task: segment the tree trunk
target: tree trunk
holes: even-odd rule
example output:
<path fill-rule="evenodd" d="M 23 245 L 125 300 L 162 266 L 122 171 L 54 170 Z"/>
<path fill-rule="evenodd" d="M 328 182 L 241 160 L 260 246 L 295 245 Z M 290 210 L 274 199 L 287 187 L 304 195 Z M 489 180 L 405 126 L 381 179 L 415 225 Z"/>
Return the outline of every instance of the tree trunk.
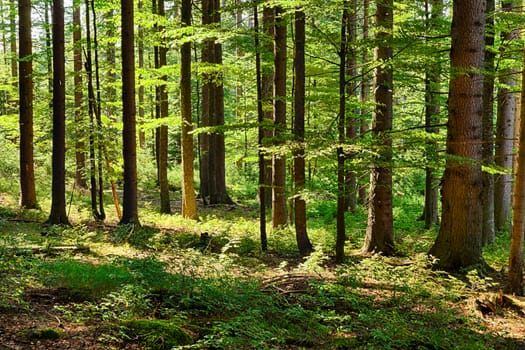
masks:
<path fill-rule="evenodd" d="M 361 73 L 362 77 L 361 82 L 360 101 L 363 106 L 361 107 L 359 136 L 363 139 L 368 131 L 368 112 L 366 108 L 364 108 L 364 104 L 368 103 L 370 86 L 369 77 L 367 73 L 368 67 L 368 48 L 365 46 L 362 50 L 362 67 Z M 363 0 L 363 14 L 362 35 L 362 39 L 365 44 L 368 40 L 369 28 L 369 0 Z M 368 200 L 367 192 L 368 182 L 362 181 L 358 183 L 358 202 L 362 203 L 366 203 Z M 369 178 L 368 173 L 359 175 L 362 178 Z"/>
<path fill-rule="evenodd" d="M 20 141 L 20 206 L 29 209 L 37 208 L 37 203 L 35 187 L 33 149 L 33 96 L 32 59 L 23 59 L 21 58 L 31 58 L 32 54 L 31 23 L 31 0 L 22 0 L 18 2 L 19 16 L 19 56 L 21 59 L 19 63 L 19 98 L 20 102 L 19 115 Z"/>
<path fill-rule="evenodd" d="M 183 217 L 195 220 L 198 220 L 194 183 L 194 167 L 193 138 L 192 132 L 193 128 L 191 102 L 191 42 L 185 42 L 181 48 L 180 94 L 181 123 L 182 127 L 181 138 L 182 179 L 182 213 Z M 183 26 L 191 26 L 191 0 L 183 0 L 181 8 L 181 18 Z"/>
<path fill-rule="evenodd" d="M 296 239 L 299 251 L 302 256 L 307 255 L 311 252 L 313 248 L 307 233 L 306 203 L 302 196 L 305 186 L 305 151 L 304 147 L 305 121 L 305 15 L 303 11 L 295 11 L 295 53 L 294 57 L 295 85 L 295 105 L 294 128 L 294 136 L 297 143 L 294 149 L 294 168 L 295 198 L 294 202 L 295 214 L 295 227 Z"/>
<path fill-rule="evenodd" d="M 144 106 L 144 101 L 145 89 L 144 85 L 142 81 L 142 77 L 143 76 L 139 75 L 138 80 L 139 80 L 138 95 L 138 119 L 139 125 L 143 125 L 145 115 Z M 144 68 L 144 28 L 139 24 L 138 31 L 138 45 L 137 49 L 138 53 L 138 65 L 140 71 Z M 140 127 L 139 132 L 139 147 L 144 150 L 145 147 L 145 134 L 144 130 Z M 139 12 L 143 7 L 143 1 L 139 0 L 138 5 Z"/>
<path fill-rule="evenodd" d="M 437 266 L 447 270 L 454 270 L 468 266 L 482 263 L 482 207 L 481 202 L 482 176 L 481 172 L 482 110 L 483 80 L 480 74 L 483 67 L 484 50 L 485 0 L 455 1 L 453 5 L 451 60 L 451 72 L 448 109 L 449 115 L 446 150 L 448 157 L 442 184 L 442 221 L 438 236 L 429 254 L 438 259 Z"/>
<path fill-rule="evenodd" d="M 392 58 L 392 48 L 387 46 L 388 39 L 392 37 L 393 23 L 393 0 L 378 2 L 375 16 L 378 27 L 383 28 L 376 33 L 376 38 L 380 43 L 375 50 L 375 61 L 387 62 L 387 65 L 379 65 L 374 71 L 374 98 L 376 105 L 373 117 L 373 134 L 374 142 L 378 149 L 379 155 L 371 170 L 370 179 L 370 189 L 368 221 L 363 251 L 368 253 L 375 252 L 380 252 L 386 255 L 394 254 L 394 238 L 392 204 L 392 172 L 390 165 L 392 158 L 392 153 L 391 149 L 392 141 L 388 133 L 392 130 L 393 80 L 392 68 L 388 65 L 388 61 Z"/>
<path fill-rule="evenodd" d="M 525 103 L 521 103 L 521 107 L 519 133 L 519 141 L 515 179 L 515 185 L 513 199 L 513 209 L 514 213 L 513 218 L 510 250 L 509 263 L 509 279 L 508 292 L 522 296 L 524 291 L 523 288 L 523 251 L 525 224 Z M 522 82 L 521 101 L 525 101 L 525 74 L 522 74 Z M 525 46 L 523 52 L 523 62 L 525 67 Z"/>
<path fill-rule="evenodd" d="M 494 63 L 495 55 L 492 50 L 494 46 L 494 22 L 495 0 L 487 0 L 486 5 L 486 24 L 485 45 L 486 49 L 484 59 L 483 105 L 483 138 L 482 157 L 484 164 L 490 167 L 494 165 L 494 125 L 493 127 L 494 81 L 495 65 Z M 495 238 L 495 198 L 494 175 L 489 172 L 483 172 L 483 189 L 482 193 L 483 213 L 482 244 L 490 244 L 494 242 Z"/>
<path fill-rule="evenodd" d="M 82 189 L 87 189 L 86 176 L 86 157 L 84 141 L 85 135 L 84 131 L 83 104 L 82 102 L 83 98 L 82 76 L 83 72 L 82 53 L 81 17 L 80 4 L 75 4 L 73 11 L 73 21 L 74 29 L 73 33 L 74 67 L 74 85 L 75 125 L 79 126 L 75 132 L 75 157 L 76 161 L 75 176 L 75 180 L 76 186 Z"/>
<path fill-rule="evenodd" d="M 287 33 L 286 22 L 284 18 L 284 10 L 278 6 L 275 9 L 275 25 L 274 72 L 274 136 L 276 145 L 280 145 L 284 143 L 279 140 L 286 130 L 286 68 L 287 52 L 286 43 Z M 280 154 L 274 154 L 272 166 L 272 228 L 284 227 L 287 223 L 286 206 L 286 159 L 284 155 Z"/>
<path fill-rule="evenodd" d="M 123 214 L 120 224 L 139 224 L 138 214 L 137 191 L 136 139 L 136 119 L 135 96 L 135 72 L 134 49 L 134 4 L 133 0 L 121 0 L 121 14 L 122 18 L 121 22 L 122 34 L 122 90 L 123 112 L 123 155 L 124 165 Z"/>
<path fill-rule="evenodd" d="M 513 147 L 514 125 L 515 99 L 514 93 L 512 90 L 515 84 L 514 75 L 514 69 L 501 69 L 499 79 L 501 86 L 498 91 L 497 98 L 498 102 L 496 128 L 495 161 L 496 165 L 508 169 L 509 173 L 496 176 L 495 181 L 495 227 L 497 231 L 505 231 L 509 230 L 511 211 L 512 181 L 512 176 L 510 172 L 512 168 L 513 158 Z M 502 33 L 502 38 L 504 42 L 508 42 L 517 38 L 517 31 Z M 513 3 L 502 2 L 502 8 L 505 13 L 513 10 Z M 500 50 L 503 57 L 507 44 L 503 45 Z"/>
<path fill-rule="evenodd" d="M 53 60 L 53 121 L 52 162 L 52 199 L 50 215 L 47 222 L 52 225 L 61 224 L 70 224 L 66 214 L 65 185 L 65 154 L 66 150 L 65 139 L 65 63 L 64 59 L 65 55 L 64 34 L 64 7 L 63 0 L 53 0 L 52 16 Z"/>
<path fill-rule="evenodd" d="M 341 40 L 339 56 L 340 60 L 339 69 L 339 102 L 338 133 L 337 162 L 337 201 L 336 224 L 336 263 L 342 263 L 344 259 L 344 246 L 346 239 L 345 214 L 347 207 L 347 201 L 346 197 L 347 193 L 345 179 L 345 164 L 346 156 L 343 149 L 343 145 L 345 141 L 346 111 L 346 68 L 347 48 L 348 44 L 346 30 L 348 26 L 349 17 L 348 8 L 348 2 L 345 0 L 343 3 L 343 12 L 341 24 Z"/>

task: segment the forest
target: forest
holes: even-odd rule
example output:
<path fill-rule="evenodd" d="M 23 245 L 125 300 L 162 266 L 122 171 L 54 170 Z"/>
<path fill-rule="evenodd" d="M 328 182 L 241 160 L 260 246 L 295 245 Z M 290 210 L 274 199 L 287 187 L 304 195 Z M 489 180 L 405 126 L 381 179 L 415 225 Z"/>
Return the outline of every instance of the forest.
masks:
<path fill-rule="evenodd" d="M 511 0 L 40 0 L 0 0 L 0 233 L 0 349 L 525 349 L 524 244 L 525 218 L 525 45 L 521 35 L 525 21 L 522 2 Z"/>

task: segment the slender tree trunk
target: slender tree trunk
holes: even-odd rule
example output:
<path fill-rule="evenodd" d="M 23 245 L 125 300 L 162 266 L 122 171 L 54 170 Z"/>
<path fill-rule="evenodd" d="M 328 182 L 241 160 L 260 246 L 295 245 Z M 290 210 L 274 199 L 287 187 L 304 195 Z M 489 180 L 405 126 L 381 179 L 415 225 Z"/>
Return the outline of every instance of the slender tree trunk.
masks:
<path fill-rule="evenodd" d="M 9 16 L 10 38 L 10 50 L 11 54 L 10 58 L 11 76 L 14 78 L 18 76 L 18 72 L 17 68 L 18 62 L 17 46 L 16 27 L 16 8 L 17 0 L 11 0 L 9 10 L 10 11 Z M 31 4 L 31 1 L 23 0 L 21 2 Z M 19 11 L 22 4 L 18 0 L 18 5 Z M 25 3 L 23 6 L 27 6 Z"/>
<path fill-rule="evenodd" d="M 145 89 L 144 85 L 142 81 L 142 77 L 143 76 L 139 75 L 138 80 L 139 80 L 138 95 L 138 119 L 139 125 L 143 125 L 145 115 L 144 106 L 144 101 Z M 137 47 L 138 55 L 138 66 L 141 71 L 144 67 L 144 28 L 139 24 L 138 31 L 138 49 Z M 141 127 L 139 130 L 139 147 L 143 150 L 145 147 L 145 139 L 146 139 L 144 130 Z M 143 5 L 143 1 L 139 0 L 138 5 L 139 11 L 142 11 Z"/>
<path fill-rule="evenodd" d="M 181 140 L 182 178 L 182 213 L 183 217 L 197 220 L 197 208 L 194 184 L 194 164 L 193 137 L 192 133 L 193 127 L 191 101 L 191 42 L 185 42 L 181 48 L 180 94 L 181 123 L 182 127 Z M 191 26 L 191 0 L 183 0 L 181 8 L 181 18 L 183 26 Z"/>
<path fill-rule="evenodd" d="M 64 59 L 65 55 L 64 34 L 64 7 L 63 0 L 53 0 L 52 17 L 53 27 L 52 31 L 53 35 L 53 121 L 52 164 L 52 199 L 50 215 L 47 222 L 52 225 L 59 224 L 70 224 L 66 214 L 65 185 L 65 154 L 66 150 L 65 143 L 65 63 Z"/>
<path fill-rule="evenodd" d="M 287 33 L 286 22 L 284 18 L 284 10 L 278 6 L 275 9 L 275 37 L 274 60 L 274 122 L 275 128 L 274 135 L 277 145 L 282 144 L 281 139 L 286 130 L 286 68 L 287 52 L 286 43 Z M 286 206 L 286 159 L 284 155 L 278 154 L 273 154 L 272 193 L 272 228 L 284 227 L 287 223 Z"/>
<path fill-rule="evenodd" d="M 136 152 L 136 117 L 135 94 L 135 72 L 134 49 L 134 4 L 133 0 L 121 0 L 121 14 L 122 18 L 121 22 L 122 34 L 122 89 L 123 111 L 123 152 L 124 168 L 123 215 L 120 224 L 139 224 L 137 196 L 137 175 Z"/>
<path fill-rule="evenodd" d="M 304 147 L 305 121 L 305 24 L 305 15 L 303 11 L 295 11 L 295 53 L 294 57 L 295 85 L 295 96 L 294 136 L 297 144 L 294 148 L 294 179 L 296 195 L 294 200 L 295 218 L 295 227 L 296 239 L 299 251 L 301 255 L 308 255 L 313 249 L 307 233 L 306 202 L 302 196 L 305 186 L 305 151 Z"/>
<path fill-rule="evenodd" d="M 511 241 L 509 261 L 509 272 L 508 277 L 509 279 L 508 292 L 522 296 L 524 291 L 523 284 L 523 252 L 525 225 L 525 103 L 521 103 L 520 110 L 519 142 L 515 178 L 515 185 L 513 199 L 513 209 L 514 213 L 513 217 Z M 522 82 L 521 101 L 525 101 L 525 74 L 522 74 Z M 523 52 L 523 62 L 525 67 L 525 46 Z"/>
<path fill-rule="evenodd" d="M 33 70 L 32 65 L 32 43 L 31 34 L 32 30 L 31 17 L 31 0 L 21 0 L 18 2 L 19 20 L 19 70 L 20 74 L 19 81 L 19 104 L 20 152 L 20 206 L 24 208 L 31 209 L 37 207 L 37 203 L 35 187 L 33 149 L 33 81 L 32 74 Z"/>
<path fill-rule="evenodd" d="M 267 251 L 266 213 L 267 206 L 265 202 L 267 190 L 269 187 L 266 186 L 265 182 L 267 170 L 265 156 L 262 148 L 265 135 L 265 130 L 263 126 L 264 119 L 265 117 L 263 107 L 263 84 L 261 62 L 260 46 L 259 18 L 257 4 L 254 7 L 254 40 L 256 64 L 257 97 L 257 103 L 258 121 L 259 125 L 258 130 L 258 159 L 259 175 L 258 179 L 259 191 L 259 219 L 261 247 L 261 251 Z"/>
<path fill-rule="evenodd" d="M 380 252 L 386 255 L 394 254 L 394 238 L 392 204 L 392 171 L 390 165 L 392 158 L 392 153 L 391 149 L 392 141 L 389 133 L 392 128 L 393 80 L 393 72 L 389 64 L 381 64 L 374 71 L 374 98 L 376 105 L 373 117 L 373 132 L 374 142 L 378 149 L 379 156 L 371 169 L 368 222 L 363 250 L 365 252 Z M 375 61 L 388 62 L 392 57 L 392 48 L 387 46 L 388 39 L 392 37 L 393 23 L 393 0 L 388 0 L 377 3 L 375 18 L 377 24 L 380 29 L 376 34 L 376 38 L 380 44 L 375 49 Z"/>
<path fill-rule="evenodd" d="M 82 53 L 81 16 L 80 5 L 78 1 L 74 3 L 73 16 L 73 21 L 74 29 L 73 33 L 74 67 L 74 89 L 75 121 L 75 125 L 82 126 L 75 129 L 76 140 L 75 145 L 75 157 L 76 161 L 75 176 L 75 180 L 76 186 L 83 189 L 87 189 L 86 177 L 86 154 L 84 148 L 85 147 L 84 143 L 85 133 L 83 113 L 82 109 L 83 105 L 82 101 L 83 99 L 82 76 L 83 72 Z"/>
<path fill-rule="evenodd" d="M 514 116 L 515 104 L 515 96 L 512 90 L 515 84 L 514 75 L 515 73 L 513 69 L 503 69 L 499 72 L 500 76 L 499 80 L 501 85 L 498 91 L 497 98 L 498 102 L 496 128 L 495 161 L 496 165 L 512 170 L 513 156 Z M 509 229 L 511 211 L 512 177 L 511 172 L 496 176 L 495 183 L 495 198 L 494 202 L 495 212 L 495 227 L 497 231 L 505 231 Z M 502 39 L 506 42 L 517 39 L 517 31 L 510 31 L 502 34 Z M 511 2 L 502 2 L 502 9 L 506 12 L 512 11 L 514 4 Z M 505 47 L 509 44 L 504 44 L 500 50 L 503 56 L 505 53 Z"/>
<path fill-rule="evenodd" d="M 441 227 L 437 238 L 429 254 L 438 259 L 437 265 L 441 268 L 451 270 L 482 263 L 482 206 L 480 201 L 482 184 L 481 162 L 482 150 L 481 144 L 482 136 L 482 111 L 483 79 L 480 73 L 483 68 L 484 48 L 485 0 L 462 1 L 454 0 L 453 7 L 451 62 L 451 72 L 448 109 L 449 115 L 446 151 L 449 156 L 442 182 L 442 216 Z"/>
<path fill-rule="evenodd" d="M 348 1 L 343 1 L 343 12 L 341 24 L 341 45 L 339 55 L 340 60 L 339 69 L 339 105 L 338 130 L 338 141 L 339 145 L 337 148 L 337 202 L 336 225 L 336 262 L 341 263 L 344 259 L 344 246 L 346 239 L 345 214 L 347 207 L 345 173 L 345 164 L 346 156 L 344 152 L 343 147 L 346 137 L 345 133 L 346 119 L 346 68 L 347 48 L 348 44 L 346 30 L 350 19 L 348 11 Z"/>
<path fill-rule="evenodd" d="M 370 86 L 369 77 L 367 73 L 368 67 L 368 48 L 365 46 L 362 50 L 362 65 L 363 67 L 361 71 L 362 76 L 361 83 L 360 100 L 362 104 L 360 118 L 360 127 L 359 134 L 362 139 L 365 136 L 368 131 L 368 110 L 363 105 L 368 102 Z M 365 44 L 368 40 L 369 30 L 369 0 L 363 0 L 363 14 L 362 35 L 362 39 Z M 362 181 L 358 183 L 359 188 L 358 191 L 358 201 L 365 204 L 368 200 L 367 192 L 368 182 L 364 183 Z M 359 175 L 363 178 L 369 178 L 368 173 Z"/>
<path fill-rule="evenodd" d="M 492 49 L 494 45 L 494 22 L 495 0 L 487 0 L 486 5 L 486 18 L 485 45 L 486 49 L 484 59 L 483 105 L 483 138 L 482 157 L 484 164 L 490 167 L 494 165 L 494 136 L 493 115 L 494 93 L 495 55 Z M 489 172 L 483 172 L 483 189 L 482 193 L 483 213 L 483 225 L 482 244 L 490 244 L 494 242 L 495 238 L 495 199 L 494 176 Z"/>

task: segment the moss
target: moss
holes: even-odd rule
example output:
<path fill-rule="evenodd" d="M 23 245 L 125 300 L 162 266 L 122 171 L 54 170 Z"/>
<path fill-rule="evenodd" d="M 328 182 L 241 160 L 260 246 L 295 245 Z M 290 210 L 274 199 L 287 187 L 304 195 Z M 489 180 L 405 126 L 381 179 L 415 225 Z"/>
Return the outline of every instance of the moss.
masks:
<path fill-rule="evenodd" d="M 162 320 L 143 320 L 133 320 L 125 321 L 121 323 L 124 329 L 125 334 L 131 339 L 137 339 L 141 342 L 145 349 L 156 350 L 170 349 L 176 346 L 187 345 L 193 343 L 192 337 L 183 329 L 178 325 L 170 321 Z"/>
<path fill-rule="evenodd" d="M 29 329 L 24 330 L 26 331 L 21 332 L 30 339 L 47 340 L 52 340 L 60 338 L 62 336 L 62 332 L 60 330 L 52 328 L 44 328 L 40 329 L 33 330 Z"/>

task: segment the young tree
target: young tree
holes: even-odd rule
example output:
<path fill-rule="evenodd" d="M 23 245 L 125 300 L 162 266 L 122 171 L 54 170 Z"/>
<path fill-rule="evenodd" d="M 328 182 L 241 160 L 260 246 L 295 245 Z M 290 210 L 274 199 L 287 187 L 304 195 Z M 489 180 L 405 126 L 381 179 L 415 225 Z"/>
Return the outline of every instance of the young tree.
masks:
<path fill-rule="evenodd" d="M 123 112 L 123 129 L 122 133 L 123 141 L 124 180 L 123 201 L 123 215 L 120 224 L 139 224 L 137 196 L 137 176 L 136 153 L 136 119 L 135 96 L 135 71 L 134 48 L 134 0 L 121 0 L 122 60 L 122 90 Z"/>
<path fill-rule="evenodd" d="M 286 128 L 286 75 L 287 49 L 286 44 L 287 34 L 286 21 L 284 17 L 285 12 L 282 7 L 276 5 L 275 9 L 274 70 L 274 125 L 275 129 L 274 134 L 275 141 L 277 145 L 282 144 L 280 140 Z M 281 154 L 277 153 L 273 155 L 272 170 L 272 227 L 277 228 L 287 225 L 286 204 L 286 157 Z"/>
<path fill-rule="evenodd" d="M 53 120 L 52 161 L 52 199 L 50 215 L 47 222 L 52 225 L 65 224 L 69 224 L 66 212 L 65 187 L 65 154 L 66 150 L 65 143 L 65 69 L 64 20 L 64 7 L 63 0 L 53 0 L 52 17 L 53 26 L 52 30 L 53 50 Z"/>
<path fill-rule="evenodd" d="M 192 132 L 193 128 L 191 102 L 191 43 L 187 41 L 182 44 L 181 50 L 180 77 L 180 99 L 181 121 L 181 147 L 182 169 L 182 216 L 188 218 L 198 220 L 194 183 L 194 168 L 193 137 Z M 181 20 L 183 26 L 191 26 L 191 0 L 183 0 L 181 8 Z"/>
<path fill-rule="evenodd" d="M 294 136 L 297 143 L 294 148 L 294 180 L 296 193 L 294 198 L 296 240 L 298 245 L 299 252 L 303 255 L 309 254 L 313 248 L 307 233 L 306 203 L 302 193 L 305 187 L 305 160 L 304 137 L 305 132 L 304 128 L 305 124 L 305 13 L 299 10 L 295 12 L 295 53 L 294 57 L 295 87 L 295 95 Z"/>
<path fill-rule="evenodd" d="M 362 50 L 362 59 L 361 82 L 360 101 L 363 105 L 369 101 L 369 96 L 370 84 L 367 64 L 369 60 L 368 49 L 366 46 Z M 364 0 L 363 4 L 362 41 L 367 42 L 369 38 L 369 0 Z M 368 122 L 367 118 L 368 112 L 367 108 L 361 107 L 360 118 L 360 127 L 359 134 L 362 139 L 368 131 Z M 358 201 L 365 204 L 368 199 L 367 194 L 367 183 L 359 183 L 358 196 Z M 367 178 L 367 176 L 360 175 L 365 178 Z"/>
<path fill-rule="evenodd" d="M 33 94 L 32 41 L 31 34 L 32 30 L 31 15 L 31 0 L 21 0 L 18 2 L 19 20 L 19 71 L 20 75 L 19 80 L 19 104 L 20 152 L 20 205 L 24 208 L 31 209 L 37 207 L 37 202 L 35 186 L 33 152 Z"/>
<path fill-rule="evenodd" d="M 393 23 L 393 0 L 377 1 L 375 18 L 378 29 L 375 35 L 379 45 L 375 48 L 375 61 L 383 63 L 375 68 L 374 75 L 374 98 L 376 105 L 373 117 L 373 136 L 379 155 L 371 170 L 369 202 L 368 222 L 363 250 L 365 252 L 381 252 L 386 255 L 394 254 L 394 238 L 392 204 L 392 172 L 390 162 L 392 158 L 392 153 L 391 149 L 392 141 L 389 133 L 392 128 L 393 88 L 393 74 L 391 66 L 388 61 L 392 58 L 392 48 L 388 46 L 388 39 L 392 37 Z"/>
<path fill-rule="evenodd" d="M 482 185 L 481 166 L 482 116 L 483 79 L 480 73 L 483 68 L 485 16 L 485 0 L 460 1 L 456 0 L 453 3 L 452 42 L 450 57 L 451 67 L 448 113 L 449 113 L 446 152 L 448 156 L 442 184 L 442 214 L 441 227 L 435 242 L 429 253 L 438 259 L 438 267 L 451 270 L 471 265 L 482 263 L 481 239 L 482 225 L 481 189 Z"/>

